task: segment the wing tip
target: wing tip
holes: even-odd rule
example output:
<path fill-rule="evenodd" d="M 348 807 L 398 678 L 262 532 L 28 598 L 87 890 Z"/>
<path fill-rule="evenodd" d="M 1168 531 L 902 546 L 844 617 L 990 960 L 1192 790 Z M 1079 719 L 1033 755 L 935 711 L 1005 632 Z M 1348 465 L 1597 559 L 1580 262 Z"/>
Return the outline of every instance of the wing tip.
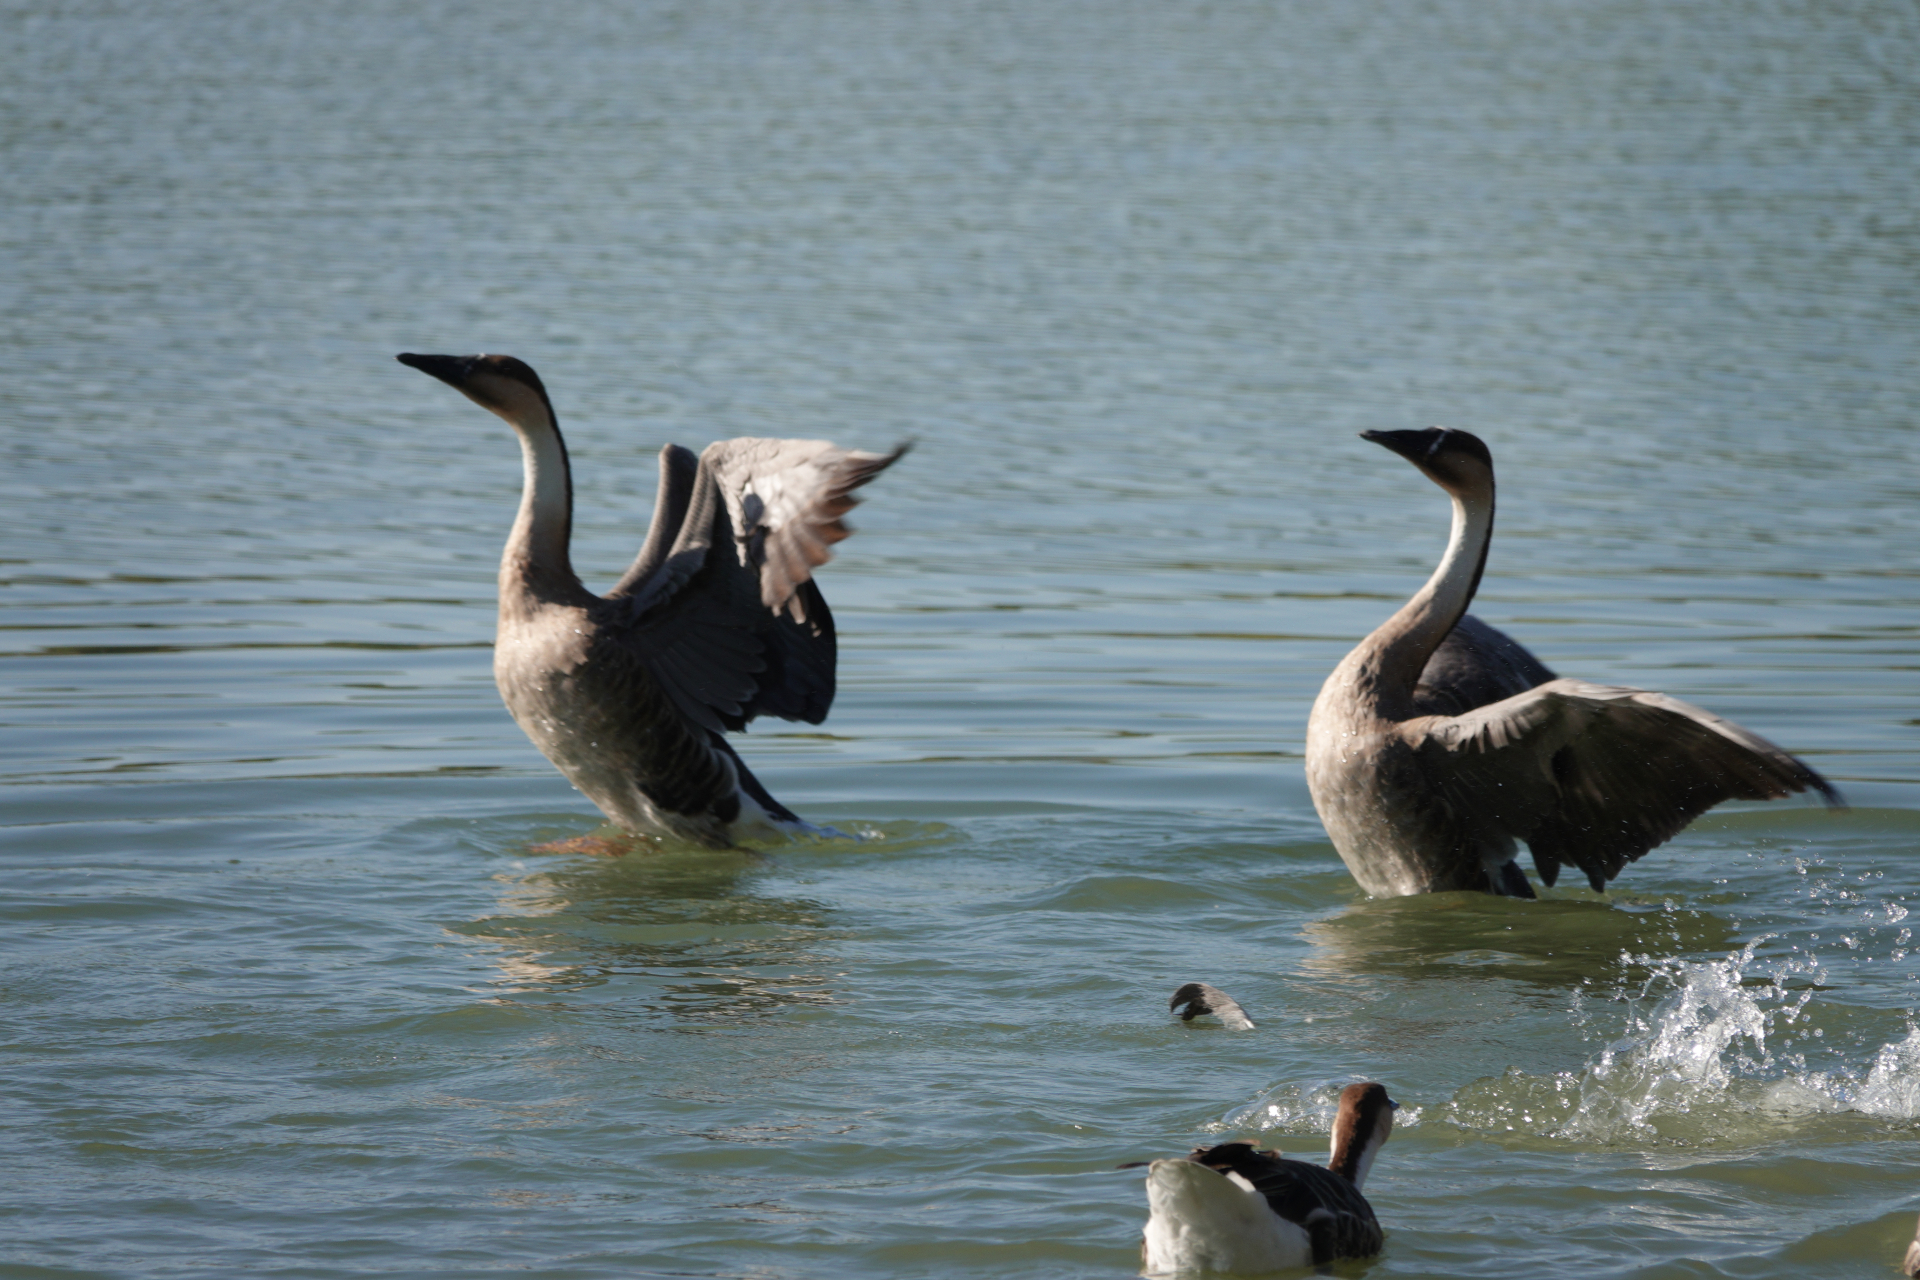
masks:
<path fill-rule="evenodd" d="M 1831 811 L 1844 811 L 1850 808 L 1842 792 L 1822 775 L 1811 768 L 1806 769 L 1811 788 L 1818 793 L 1827 809 Z"/>
<path fill-rule="evenodd" d="M 890 452 L 878 453 L 848 449 L 842 461 L 842 482 L 834 487 L 832 498 L 843 499 L 853 490 L 863 486 L 892 466 L 913 449 L 916 441 L 910 438 L 897 444 Z M 850 500 L 849 508 L 856 500 Z"/>

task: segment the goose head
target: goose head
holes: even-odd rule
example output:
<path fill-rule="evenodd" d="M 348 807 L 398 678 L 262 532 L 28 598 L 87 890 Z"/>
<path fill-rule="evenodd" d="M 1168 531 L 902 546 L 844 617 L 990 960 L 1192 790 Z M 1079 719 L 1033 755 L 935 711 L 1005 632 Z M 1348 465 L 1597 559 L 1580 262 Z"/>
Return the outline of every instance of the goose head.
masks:
<path fill-rule="evenodd" d="M 1469 432 L 1436 426 L 1422 430 L 1362 431 L 1361 438 L 1384 446 L 1408 460 L 1450 495 L 1462 498 L 1490 493 L 1493 485 L 1493 465 L 1490 451 L 1484 442 Z"/>
<path fill-rule="evenodd" d="M 1329 1168 L 1347 1177 L 1357 1189 L 1361 1187 L 1378 1151 L 1390 1134 L 1393 1124 L 1393 1114 L 1400 1105 L 1389 1096 L 1385 1087 L 1375 1081 L 1348 1085 L 1341 1093 L 1332 1132 Z"/>
<path fill-rule="evenodd" d="M 544 416 L 549 423 L 554 420 L 551 405 L 540 378 L 528 364 L 509 355 L 479 354 L 466 356 L 402 353 L 395 357 L 398 361 L 447 383 L 476 403 L 513 424 L 520 425 Z"/>

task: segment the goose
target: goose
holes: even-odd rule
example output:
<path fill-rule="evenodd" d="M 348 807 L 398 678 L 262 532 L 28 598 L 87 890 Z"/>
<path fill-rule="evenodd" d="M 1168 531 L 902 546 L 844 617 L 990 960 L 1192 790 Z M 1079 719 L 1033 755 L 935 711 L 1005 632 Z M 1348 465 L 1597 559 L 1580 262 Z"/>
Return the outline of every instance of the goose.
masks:
<path fill-rule="evenodd" d="M 1313 801 L 1338 852 L 1360 886 L 1376 897 L 1471 889 L 1531 899 L 1536 893 L 1514 860 L 1517 839 L 1527 841 L 1539 879 L 1551 887 L 1565 862 L 1580 868 L 1596 892 L 1624 868 L 1724 799 L 1773 799 L 1812 789 L 1834 807 L 1843 803 L 1837 791 L 1811 767 L 1760 736 L 1712 713 L 1661 693 L 1556 677 L 1510 638 L 1464 615 L 1482 577 L 1494 524 L 1495 488 L 1491 452 L 1469 432 L 1434 427 L 1419 431 L 1366 431 L 1361 436 L 1404 457 L 1450 496 L 1453 508 L 1450 538 L 1440 564 L 1411 600 L 1350 652 L 1325 681 L 1309 717 L 1305 772 Z"/>
<path fill-rule="evenodd" d="M 743 438 L 713 443 L 699 456 L 670 443 L 659 453 L 659 488 L 651 524 L 636 560 L 605 597 L 586 590 L 569 563 L 572 493 L 568 456 L 548 394 L 534 369 L 515 357 L 493 354 L 459 356 L 400 353 L 398 361 L 447 383 L 515 428 L 522 449 L 525 486 L 500 564 L 495 679 L 509 712 L 541 752 L 617 826 L 636 834 L 673 837 L 711 848 L 732 847 L 736 833 L 751 826 L 817 831 L 769 795 L 724 737 L 762 714 L 819 724 L 835 693 L 836 640 L 833 619 L 811 575 L 850 532 L 841 518 L 858 501 L 850 495 L 896 461 L 907 446 L 882 454 L 846 450 L 822 441 Z"/>
<path fill-rule="evenodd" d="M 1909 1277 L 1920 1277 L 1920 1227 L 1917 1227 L 1915 1240 L 1909 1245 L 1902 1262 L 1902 1273 Z"/>
<path fill-rule="evenodd" d="M 1196 1149 L 1185 1157 L 1151 1161 L 1146 1181 L 1150 1215 L 1143 1243 L 1144 1269 L 1151 1273 L 1204 1270 L 1241 1273 L 1258 1273 L 1376 1255 L 1384 1245 L 1382 1231 L 1361 1189 L 1375 1156 L 1389 1136 L 1397 1106 L 1381 1084 L 1368 1082 L 1349 1085 L 1342 1092 L 1332 1134 L 1330 1162 L 1326 1168 L 1259 1150 L 1246 1140 Z"/>

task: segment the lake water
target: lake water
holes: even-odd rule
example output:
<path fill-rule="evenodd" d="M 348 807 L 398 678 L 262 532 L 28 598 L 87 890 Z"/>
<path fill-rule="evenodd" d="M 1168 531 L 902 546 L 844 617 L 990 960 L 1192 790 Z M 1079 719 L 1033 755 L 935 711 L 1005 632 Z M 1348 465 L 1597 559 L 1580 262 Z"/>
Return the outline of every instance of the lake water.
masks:
<path fill-rule="evenodd" d="M 1897 3 L 1029 3 L 132 4 L 20 0 L 0 51 L 0 426 L 5 635 L 0 637 L 0 1276 L 1128 1277 L 1146 1212 L 1136 1160 L 1237 1134 L 1318 1153 L 1340 1083 L 1376 1077 L 1406 1105 L 1368 1187 L 1388 1235 L 1367 1276 L 1887 1277 L 1920 1202 L 1920 486 L 1920 17 Z M 660 444 L 764 433 L 918 449 L 877 484 L 824 583 L 843 632 L 840 701 L 822 729 L 762 721 L 741 749 L 774 793 L 805 815 L 872 836 L 726 855 L 671 848 L 615 860 L 536 851 L 599 820 L 519 734 L 490 685 L 494 561 L 518 492 L 519 458 L 504 426 L 391 358 L 399 350 L 514 352 L 546 376 L 574 452 L 582 574 L 610 585 L 640 540 Z M 1661 689 L 1747 723 L 1827 772 L 1854 807 L 1729 805 L 1630 868 L 1607 897 L 1363 899 L 1319 828 L 1301 776 L 1303 724 L 1319 680 L 1426 575 L 1446 536 L 1440 492 L 1355 431 L 1439 422 L 1481 433 L 1500 466 L 1500 527 L 1478 610 L 1565 674 Z M 1173 1022 L 1165 998 L 1193 978 L 1233 992 L 1257 1029 Z"/>

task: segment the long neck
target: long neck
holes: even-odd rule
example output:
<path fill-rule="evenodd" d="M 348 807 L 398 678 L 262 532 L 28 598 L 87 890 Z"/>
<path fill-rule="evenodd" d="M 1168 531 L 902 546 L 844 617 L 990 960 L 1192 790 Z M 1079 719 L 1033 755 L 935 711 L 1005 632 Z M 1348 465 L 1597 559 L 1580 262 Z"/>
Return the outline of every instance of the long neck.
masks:
<path fill-rule="evenodd" d="M 503 554 L 500 573 L 503 606 L 512 597 L 529 592 L 546 597 L 583 591 L 571 566 L 569 552 L 572 506 L 570 467 L 564 442 L 550 413 L 540 409 L 509 420 L 516 430 L 523 453 L 524 478 L 521 502 Z"/>
<path fill-rule="evenodd" d="M 1348 1179 L 1357 1190 L 1362 1189 L 1366 1177 L 1380 1148 L 1384 1145 L 1387 1134 L 1376 1129 L 1364 1142 L 1355 1141 L 1350 1137 L 1342 1144 L 1340 1132 L 1336 1129 L 1336 1137 L 1328 1167 L 1331 1171 Z"/>
<path fill-rule="evenodd" d="M 1428 660 L 1465 613 L 1477 589 L 1489 550 L 1495 510 L 1493 486 L 1490 477 L 1483 490 L 1452 494 L 1452 523 L 1447 549 L 1430 579 L 1405 605 L 1368 637 L 1359 651 L 1381 696 L 1409 698 Z"/>

